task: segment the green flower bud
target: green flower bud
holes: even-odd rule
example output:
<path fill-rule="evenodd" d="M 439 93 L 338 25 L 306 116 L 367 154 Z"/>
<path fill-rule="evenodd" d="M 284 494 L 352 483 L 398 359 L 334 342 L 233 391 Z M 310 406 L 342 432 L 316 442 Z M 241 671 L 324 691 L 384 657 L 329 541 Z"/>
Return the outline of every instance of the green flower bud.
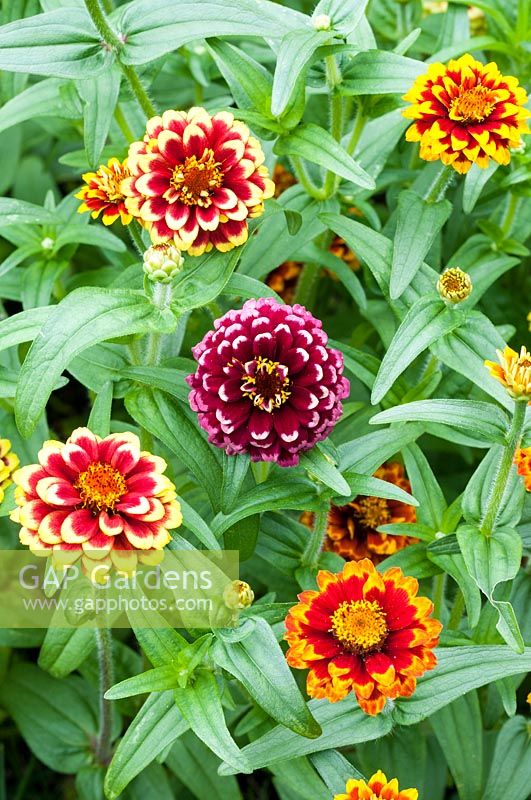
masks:
<path fill-rule="evenodd" d="M 179 250 L 172 244 L 152 245 L 143 255 L 144 268 L 144 272 L 151 281 L 162 283 L 170 283 L 181 270 L 183 266 L 184 260 Z"/>

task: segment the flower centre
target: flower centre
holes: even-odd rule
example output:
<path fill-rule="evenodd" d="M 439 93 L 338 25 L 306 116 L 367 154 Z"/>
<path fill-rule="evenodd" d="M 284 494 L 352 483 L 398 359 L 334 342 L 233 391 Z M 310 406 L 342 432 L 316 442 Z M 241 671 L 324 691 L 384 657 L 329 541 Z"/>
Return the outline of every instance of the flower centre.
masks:
<path fill-rule="evenodd" d="M 390 513 L 386 499 L 374 497 L 362 497 L 357 503 L 359 509 L 356 515 L 359 520 L 365 527 L 375 529 L 379 526 L 387 523 L 390 519 Z"/>
<path fill-rule="evenodd" d="M 80 473 L 74 486 L 79 492 L 84 507 L 94 511 L 114 511 L 115 505 L 127 491 L 126 481 L 122 474 L 110 465 L 99 462 L 95 462 L 89 465 L 86 471 Z"/>
<path fill-rule="evenodd" d="M 482 121 L 490 115 L 496 103 L 496 95 L 487 87 L 479 85 L 470 89 L 462 91 L 458 96 L 454 98 L 451 104 L 449 113 L 450 119 L 469 123 Z"/>
<path fill-rule="evenodd" d="M 345 649 L 350 653 L 366 654 L 378 650 L 386 638 L 388 631 L 385 613 L 377 601 L 358 600 L 356 601 L 345 601 L 341 603 L 331 617 L 331 627 L 330 631 Z"/>
<path fill-rule="evenodd" d="M 170 183 L 179 193 L 179 201 L 187 205 L 198 205 L 204 207 L 210 206 L 212 202 L 211 196 L 214 190 L 222 185 L 223 173 L 219 168 L 221 163 L 215 161 L 212 149 L 206 148 L 199 160 L 195 155 L 187 157 L 183 163 L 176 166 Z"/>
<path fill-rule="evenodd" d="M 259 357 L 246 363 L 241 388 L 242 392 L 250 398 L 255 406 L 269 413 L 275 408 L 279 408 L 287 400 L 291 393 L 288 388 L 290 383 L 287 367 L 279 363 L 263 357 Z"/>

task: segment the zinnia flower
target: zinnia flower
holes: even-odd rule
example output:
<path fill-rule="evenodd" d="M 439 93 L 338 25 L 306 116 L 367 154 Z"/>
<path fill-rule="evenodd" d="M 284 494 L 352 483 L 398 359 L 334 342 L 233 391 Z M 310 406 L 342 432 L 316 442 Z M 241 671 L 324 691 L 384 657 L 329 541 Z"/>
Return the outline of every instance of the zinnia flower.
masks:
<path fill-rule="evenodd" d="M 404 110 L 404 116 L 415 121 L 405 134 L 408 142 L 420 142 L 420 158 L 429 161 L 440 160 L 461 173 L 467 173 L 473 163 L 484 169 L 488 166 L 490 157 L 500 164 L 509 164 L 511 148 L 521 147 L 521 133 L 530 133 L 525 120 L 531 115 L 524 107 L 528 96 L 515 77 L 502 75 L 494 62 L 484 65 L 474 59 L 469 53 L 445 65 L 438 62 L 430 65 L 426 74 L 419 76 L 410 90 L 403 98 L 413 104 Z"/>
<path fill-rule="evenodd" d="M 303 267 L 303 263 L 289 260 L 282 263 L 269 274 L 266 279 L 266 284 L 278 294 L 279 294 L 285 303 L 290 303 L 293 299 L 299 276 Z"/>
<path fill-rule="evenodd" d="M 84 200 L 78 209 L 79 214 L 90 210 L 92 218 L 97 218 L 101 211 L 103 224 L 110 225 L 120 217 L 122 224 L 126 225 L 130 223 L 132 218 L 125 205 L 121 182 L 130 175 L 126 160 L 122 164 L 117 158 L 110 158 L 107 166 L 101 165 L 96 172 L 89 172 L 82 175 L 83 180 L 87 183 L 74 197 Z"/>
<path fill-rule="evenodd" d="M 297 182 L 294 176 L 279 162 L 277 162 L 274 167 L 272 176 L 275 187 L 274 196 L 278 197 L 285 191 Z"/>
<path fill-rule="evenodd" d="M 335 552 L 348 561 L 358 561 L 367 557 L 376 565 L 389 556 L 411 544 L 418 542 L 416 538 L 404 535 L 397 536 L 378 532 L 377 528 L 383 524 L 412 523 L 416 521 L 415 507 L 400 501 L 369 496 L 359 495 L 346 505 L 338 506 L 331 504 L 328 516 L 327 533 L 323 546 L 323 550 Z M 397 462 L 390 462 L 381 467 L 374 473 L 374 477 L 387 481 L 410 493 L 412 487 L 405 476 L 403 466 Z M 313 514 L 305 511 L 301 517 L 301 521 L 309 525 L 313 524 Z"/>
<path fill-rule="evenodd" d="M 531 492 L 531 448 L 523 448 L 518 450 L 517 451 L 515 457 L 515 463 L 517 467 L 518 474 L 524 477 L 524 482 L 526 490 Z"/>
<path fill-rule="evenodd" d="M 418 800 L 418 790 L 413 788 L 405 790 L 399 790 L 399 786 L 397 778 L 393 779 L 388 782 L 384 773 L 380 770 L 372 776 L 368 782 L 362 780 L 352 779 L 347 782 L 346 789 L 346 793 L 335 795 L 334 800 Z"/>
<path fill-rule="evenodd" d="M 524 398 L 531 398 L 531 355 L 523 345 L 519 354 L 511 348 L 506 346 L 503 351 L 496 350 L 500 364 L 487 360 L 484 362 L 491 375 L 499 381 L 507 390 L 510 395 L 515 399 Z"/>
<path fill-rule="evenodd" d="M 264 199 L 274 196 L 274 184 L 269 178 L 261 146 L 242 122 L 236 121 L 231 113 L 220 112 L 211 117 L 205 109 L 196 107 L 187 111 L 167 111 L 149 120 L 143 141 L 130 144 L 128 161 L 132 176 L 122 183 L 128 210 L 148 229 L 155 244 L 173 241 L 176 247 L 193 255 L 200 255 L 214 247 L 224 252 L 244 243 L 248 236 L 248 218 L 262 215 Z"/>
<path fill-rule="evenodd" d="M 19 464 L 19 460 L 17 456 L 11 452 L 11 442 L 7 439 L 0 439 L 0 503 L 3 502 L 5 490 L 12 482 L 12 474 Z"/>
<path fill-rule="evenodd" d="M 437 284 L 437 290 L 441 298 L 450 305 L 458 304 L 470 296 L 473 287 L 469 274 L 457 267 L 445 269 L 439 277 Z"/>
<path fill-rule="evenodd" d="M 57 441 L 47 441 L 37 456 L 39 463 L 21 468 L 12 476 L 17 485 L 16 498 L 18 506 L 10 518 L 21 524 L 20 541 L 38 555 L 53 555 L 57 561 L 73 562 L 82 557 L 91 560 L 110 560 L 120 570 L 129 571 L 135 568 L 138 557 L 147 562 L 171 540 L 169 529 L 178 527 L 182 521 L 180 506 L 176 499 L 175 487 L 164 473 L 167 465 L 163 459 L 141 450 L 138 437 L 132 433 L 115 433 L 102 439 L 86 428 L 77 428 L 65 444 Z"/>
<path fill-rule="evenodd" d="M 417 597 L 418 581 L 411 577 L 406 577 L 399 568 L 391 568 L 382 574 L 378 573 L 370 559 L 346 563 L 341 574 L 321 570 L 317 576 L 318 591 L 306 590 L 298 596 L 300 602 L 291 609 L 286 619 L 286 639 L 290 646 L 285 658 L 292 667 L 309 670 L 307 678 L 307 691 L 310 696 L 336 702 L 353 690 L 361 708 L 371 716 L 381 712 L 388 698 L 411 695 L 416 687 L 416 678 L 437 665 L 433 649 L 437 644 L 442 624 L 430 617 L 434 606 L 428 598 Z"/>
<path fill-rule="evenodd" d="M 339 351 L 326 347 L 327 336 L 322 329 L 322 324 L 300 305 L 287 306 L 268 298 L 247 301 L 241 310 L 232 310 L 216 321 L 214 327 L 192 351 L 198 365 L 197 372 L 186 379 L 192 388 L 189 397 L 191 408 L 198 413 L 199 423 L 209 434 L 209 441 L 229 454 L 249 453 L 253 461 L 275 461 L 282 466 L 296 466 L 300 454 L 328 436 L 342 412 L 341 399 L 347 396 L 350 384 L 343 376 L 343 357 Z"/>

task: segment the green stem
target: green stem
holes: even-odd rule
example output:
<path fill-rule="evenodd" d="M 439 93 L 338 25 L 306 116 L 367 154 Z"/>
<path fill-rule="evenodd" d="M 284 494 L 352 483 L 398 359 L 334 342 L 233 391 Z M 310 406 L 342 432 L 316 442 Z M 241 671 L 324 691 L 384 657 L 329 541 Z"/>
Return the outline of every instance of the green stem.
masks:
<path fill-rule="evenodd" d="M 505 237 L 510 234 L 515 215 L 519 204 L 519 197 L 511 192 L 509 195 L 509 200 L 502 221 L 501 228 Z"/>
<path fill-rule="evenodd" d="M 519 445 L 525 420 L 527 404 L 526 400 L 517 400 L 515 404 L 514 413 L 511 427 L 507 436 L 507 440 L 493 484 L 481 528 L 481 532 L 488 537 L 492 534 L 504 496 L 507 483 L 513 463 L 515 452 Z"/>
<path fill-rule="evenodd" d="M 365 116 L 360 103 L 358 103 L 358 109 L 353 130 L 347 145 L 346 149 L 349 154 L 353 154 L 358 143 L 365 124 Z"/>
<path fill-rule="evenodd" d="M 135 141 L 135 136 L 131 129 L 122 109 L 118 103 L 117 105 L 114 114 L 115 119 L 124 137 L 128 143 Z"/>
<path fill-rule="evenodd" d="M 436 202 L 444 198 L 445 194 L 453 179 L 454 175 L 454 171 L 451 166 L 443 165 L 432 182 L 432 183 L 424 195 L 424 198 L 427 203 L 431 203 Z"/>
<path fill-rule="evenodd" d="M 324 191 L 315 184 L 310 177 L 299 156 L 290 156 L 290 162 L 296 177 L 298 181 L 312 198 L 319 200 L 325 199 Z"/>
<path fill-rule="evenodd" d="M 115 52 L 120 67 L 130 85 L 131 90 L 147 117 L 152 117 L 158 114 L 134 67 L 123 63 L 120 58 L 124 43 L 123 41 L 113 29 L 109 23 L 99 0 L 85 0 L 85 5 L 90 16 L 94 24 L 108 48 Z"/>
<path fill-rule="evenodd" d="M 341 141 L 344 121 L 343 117 L 344 105 L 343 97 L 336 91 L 337 87 L 341 82 L 342 78 L 335 56 L 328 56 L 325 60 L 326 74 L 330 97 L 330 132 L 334 139 L 339 142 Z M 326 197 L 332 196 L 336 191 L 339 184 L 339 178 L 333 171 L 328 171 L 325 176 L 323 191 Z"/>
<path fill-rule="evenodd" d="M 446 573 L 442 573 L 435 576 L 433 582 L 433 596 L 434 610 L 433 614 L 434 618 L 440 620 L 444 607 L 444 600 L 446 581 Z"/>
<path fill-rule="evenodd" d="M 134 218 L 127 227 L 127 229 L 133 244 L 141 257 L 143 257 L 146 247 L 142 239 L 140 224 Z"/>
<path fill-rule="evenodd" d="M 111 701 L 106 700 L 104 696 L 108 689 L 113 685 L 114 679 L 113 646 L 111 631 L 107 628 L 95 628 L 100 680 L 100 726 L 95 746 L 95 755 L 98 762 L 106 767 L 110 761 L 112 753 L 111 747 L 112 743 L 112 712 Z"/>
<path fill-rule="evenodd" d="M 163 338 L 163 334 L 157 333 L 152 333 L 147 336 L 147 341 L 145 361 L 146 365 L 155 365 L 159 363 L 161 353 Z M 161 309 L 169 307 L 172 296 L 172 284 L 156 282 L 153 286 L 153 292 L 152 301 L 154 305 Z"/>
<path fill-rule="evenodd" d="M 318 564 L 318 560 L 322 549 L 327 530 L 327 525 L 329 510 L 328 506 L 315 514 L 314 524 L 307 543 L 301 557 L 301 565 L 307 567 L 316 568 Z"/>
<path fill-rule="evenodd" d="M 458 590 L 450 616 L 447 626 L 447 629 L 458 630 L 465 606 L 465 599 L 463 593 L 459 590 Z"/>

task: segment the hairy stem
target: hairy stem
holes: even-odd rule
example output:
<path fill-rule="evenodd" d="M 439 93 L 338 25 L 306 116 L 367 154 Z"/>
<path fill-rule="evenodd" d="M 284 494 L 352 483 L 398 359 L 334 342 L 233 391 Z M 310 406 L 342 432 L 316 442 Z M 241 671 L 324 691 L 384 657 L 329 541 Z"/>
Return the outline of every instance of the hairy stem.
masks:
<path fill-rule="evenodd" d="M 319 556 L 321 552 L 327 529 L 327 523 L 329 510 L 328 506 L 315 514 L 313 529 L 309 537 L 305 548 L 302 554 L 301 561 L 302 566 L 313 568 L 317 568 Z"/>
<path fill-rule="evenodd" d="M 133 244 L 141 257 L 143 257 L 146 247 L 142 239 L 140 224 L 134 218 L 127 227 L 127 229 Z"/>
<path fill-rule="evenodd" d="M 135 136 L 131 129 L 122 109 L 118 103 L 117 105 L 114 114 L 115 119 L 124 137 L 128 143 L 135 141 Z"/>
<path fill-rule="evenodd" d="M 110 761 L 112 753 L 111 743 L 112 729 L 112 710 L 111 701 L 105 699 L 104 695 L 113 684 L 114 680 L 113 645 L 111 631 L 107 628 L 95 628 L 99 668 L 100 686 L 100 726 L 95 746 L 95 755 L 98 762 L 106 766 Z"/>
<path fill-rule="evenodd" d="M 342 78 L 335 56 L 329 56 L 325 59 L 326 73 L 330 97 L 330 131 L 335 140 L 340 142 L 342 136 L 344 120 L 344 102 L 343 98 L 336 90 L 337 86 L 341 83 Z M 339 184 L 339 178 L 333 171 L 328 171 L 326 174 L 323 187 L 323 191 L 326 197 L 332 196 L 336 191 Z"/>
<path fill-rule="evenodd" d="M 346 149 L 349 154 L 353 154 L 358 143 L 365 124 L 365 116 L 361 104 L 358 102 L 357 113 L 351 136 L 348 142 Z"/>
<path fill-rule="evenodd" d="M 527 403 L 526 400 L 520 400 L 515 402 L 514 414 L 511 427 L 507 437 L 507 443 L 504 449 L 496 476 L 494 480 L 483 521 L 481 525 L 481 532 L 488 537 L 492 534 L 504 496 L 508 480 L 514 459 L 515 453 L 520 443 L 523 428 L 525 421 Z"/>
<path fill-rule="evenodd" d="M 448 188 L 453 181 L 454 173 L 452 166 L 443 165 L 432 182 L 432 183 L 424 195 L 424 198 L 427 203 L 432 203 L 443 199 Z"/>
<path fill-rule="evenodd" d="M 326 199 L 323 190 L 318 187 L 312 180 L 299 156 L 290 156 L 290 162 L 296 177 L 298 181 L 312 198 L 319 200 Z"/>
<path fill-rule="evenodd" d="M 163 334 L 157 333 L 152 333 L 147 336 L 147 341 L 145 361 L 146 365 L 155 365 L 159 363 L 162 348 Z M 172 296 L 172 283 L 165 284 L 158 282 L 153 285 L 153 292 L 152 301 L 154 305 L 161 309 L 168 308 L 171 302 Z"/>

